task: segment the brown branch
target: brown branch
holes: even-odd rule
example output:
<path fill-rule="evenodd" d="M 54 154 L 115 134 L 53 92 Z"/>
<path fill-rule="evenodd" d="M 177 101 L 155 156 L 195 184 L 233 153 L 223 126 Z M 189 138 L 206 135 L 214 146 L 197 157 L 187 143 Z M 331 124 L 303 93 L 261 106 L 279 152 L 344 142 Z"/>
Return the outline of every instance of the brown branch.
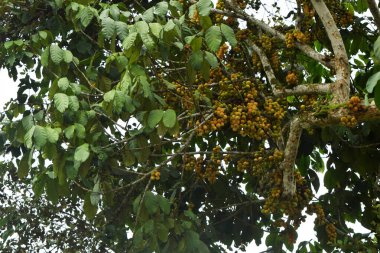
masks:
<path fill-rule="evenodd" d="M 380 11 L 378 6 L 376 2 L 376 0 L 367 0 L 368 6 L 371 13 L 374 19 L 375 23 L 379 30 L 380 30 Z"/>
<path fill-rule="evenodd" d="M 240 9 L 236 7 L 232 0 L 226 0 L 225 3 L 227 8 L 234 12 L 229 12 L 212 9 L 211 12 L 222 14 L 226 16 L 231 16 L 239 18 L 244 20 L 251 24 L 260 28 L 264 31 L 273 36 L 285 41 L 285 35 L 278 31 L 261 21 L 256 19 L 252 16 Z M 330 62 L 326 60 L 326 56 L 317 52 L 311 47 L 307 45 L 296 42 L 295 46 L 304 53 L 311 58 L 319 62 L 329 68 L 333 68 Z"/>
<path fill-rule="evenodd" d="M 271 86 L 274 93 L 277 89 L 276 87 L 278 83 L 278 81 L 275 75 L 268 58 L 267 57 L 264 51 L 254 43 L 251 43 L 251 46 L 253 50 L 257 53 L 259 57 L 261 62 L 262 62 L 263 68 L 266 74 L 268 81 Z"/>
<path fill-rule="evenodd" d="M 274 91 L 274 95 L 280 97 L 280 96 L 299 95 L 323 94 L 325 94 L 330 93 L 331 85 L 334 85 L 334 83 L 330 83 L 320 84 L 316 83 L 318 84 L 306 84 L 298 85 L 291 89 L 284 89 L 278 88 Z"/>
<path fill-rule="evenodd" d="M 270 62 L 265 53 L 261 48 L 256 45 L 257 44 L 252 43 L 251 46 L 253 50 L 257 53 L 263 66 L 263 68 L 267 76 L 269 84 L 271 85 L 274 96 L 283 96 L 294 95 L 317 94 L 324 94 L 329 93 L 331 84 L 311 84 L 299 85 L 291 89 L 282 89 L 277 87 L 278 81 L 271 66 Z"/>
<path fill-rule="evenodd" d="M 310 0 L 313 6 L 321 20 L 323 24 L 327 34 L 330 40 L 334 55 L 334 65 L 336 72 L 336 82 L 331 87 L 334 97 L 332 101 L 333 104 L 339 104 L 344 102 L 348 100 L 350 92 L 350 74 L 348 56 L 347 56 L 343 40 L 334 20 L 328 8 L 325 4 L 323 0 Z"/>
<path fill-rule="evenodd" d="M 296 116 L 292 121 L 290 125 L 289 136 L 287 141 L 285 150 L 284 155 L 284 159 L 280 166 L 283 172 L 283 197 L 291 197 L 295 195 L 296 185 L 294 179 L 294 166 L 300 141 L 300 137 L 302 132 L 302 128 L 300 119 Z"/>

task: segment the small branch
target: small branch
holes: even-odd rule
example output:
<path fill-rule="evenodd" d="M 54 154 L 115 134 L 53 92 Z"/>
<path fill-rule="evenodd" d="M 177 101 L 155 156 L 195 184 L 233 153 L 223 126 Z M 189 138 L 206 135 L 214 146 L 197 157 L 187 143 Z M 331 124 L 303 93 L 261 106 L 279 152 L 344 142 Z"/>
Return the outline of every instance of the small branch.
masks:
<path fill-rule="evenodd" d="M 350 92 L 350 74 L 348 57 L 346 53 L 345 46 L 338 28 L 328 8 L 325 4 L 323 0 L 310 0 L 313 6 L 321 20 L 323 24 L 327 34 L 330 40 L 334 55 L 334 67 L 336 71 L 336 80 L 337 80 L 331 88 L 334 96 L 332 103 L 335 104 L 339 104 L 348 100 Z"/>
<path fill-rule="evenodd" d="M 101 94 L 103 95 L 104 94 L 103 91 L 102 91 L 94 86 L 90 81 L 85 74 L 85 72 L 84 74 L 75 62 L 74 65 L 76 68 L 80 73 L 87 83 L 91 89 L 93 89 L 97 91 Z"/>
<path fill-rule="evenodd" d="M 287 197 L 291 197 L 295 195 L 296 185 L 294 179 L 294 167 L 295 161 L 297 154 L 301 135 L 302 131 L 301 123 L 300 119 L 297 117 L 292 120 L 290 125 L 289 136 L 287 141 L 285 150 L 284 155 L 284 159 L 280 165 L 283 172 L 283 196 Z"/>
<path fill-rule="evenodd" d="M 273 36 L 285 41 L 285 35 L 274 29 L 268 25 L 263 22 L 256 19 L 252 16 L 242 10 L 235 7 L 236 5 L 230 0 L 226 0 L 226 7 L 234 11 L 233 13 L 212 9 L 212 12 L 222 14 L 226 16 L 231 16 L 235 17 L 240 18 L 255 26 L 259 27 L 264 31 Z M 326 60 L 326 56 L 319 53 L 309 46 L 305 44 L 297 43 L 296 41 L 295 46 L 304 53 L 311 58 L 319 62 L 329 68 L 333 68 L 330 62 Z"/>
<path fill-rule="evenodd" d="M 374 19 L 375 23 L 379 30 L 380 30 L 380 12 L 377 2 L 376 4 L 376 0 L 367 0 L 368 6 L 371 13 Z"/>
<path fill-rule="evenodd" d="M 264 70 L 267 76 L 268 81 L 271 86 L 274 93 L 275 93 L 276 87 L 278 83 L 278 81 L 274 74 L 274 72 L 268 59 L 263 50 L 254 43 L 252 43 L 251 46 L 253 50 L 257 53 L 262 63 L 263 67 Z"/>

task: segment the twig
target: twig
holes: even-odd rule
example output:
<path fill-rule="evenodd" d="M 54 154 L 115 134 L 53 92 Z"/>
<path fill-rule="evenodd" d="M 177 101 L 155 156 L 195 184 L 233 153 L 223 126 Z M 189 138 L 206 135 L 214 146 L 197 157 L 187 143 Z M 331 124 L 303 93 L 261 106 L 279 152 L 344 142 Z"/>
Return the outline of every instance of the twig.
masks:
<path fill-rule="evenodd" d="M 104 94 L 103 91 L 102 91 L 93 85 L 90 81 L 85 74 L 86 73 L 83 73 L 76 63 L 73 63 L 76 68 L 81 74 L 82 76 L 85 80 L 89 86 L 90 88 L 95 90 L 101 94 L 103 95 Z"/>
<path fill-rule="evenodd" d="M 376 0 L 367 0 L 368 6 L 369 9 L 374 19 L 375 23 L 378 28 L 379 31 L 380 29 L 380 12 L 377 2 L 376 4 Z"/>

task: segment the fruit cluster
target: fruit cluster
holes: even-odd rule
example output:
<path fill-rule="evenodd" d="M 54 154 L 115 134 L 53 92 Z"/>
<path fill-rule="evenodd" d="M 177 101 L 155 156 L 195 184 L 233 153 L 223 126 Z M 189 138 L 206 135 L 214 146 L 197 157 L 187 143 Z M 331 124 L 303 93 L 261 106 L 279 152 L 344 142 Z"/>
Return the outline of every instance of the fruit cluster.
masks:
<path fill-rule="evenodd" d="M 236 167 L 237 171 L 242 172 L 244 172 L 250 168 L 250 162 L 247 158 L 243 158 L 239 160 L 238 159 L 237 165 Z"/>
<path fill-rule="evenodd" d="M 227 50 L 228 52 L 229 46 L 225 43 L 221 45 L 216 53 L 216 55 L 219 59 L 223 59 L 226 54 Z"/>
<path fill-rule="evenodd" d="M 297 42 L 305 44 L 305 43 L 309 43 L 311 39 L 309 34 L 306 34 L 301 31 L 296 29 L 297 30 L 292 30 L 287 32 L 285 35 L 285 44 L 287 48 L 293 48 L 295 47 L 295 43 Z"/>
<path fill-rule="evenodd" d="M 325 214 L 323 209 L 321 205 L 316 203 L 313 203 L 307 206 L 306 214 L 312 215 L 314 213 L 316 214 L 316 218 L 314 222 L 316 227 L 324 224 L 326 223 Z"/>
<path fill-rule="evenodd" d="M 160 180 L 160 172 L 157 170 L 153 170 L 151 173 L 150 179 L 153 181 L 156 181 Z"/>
<path fill-rule="evenodd" d="M 218 0 L 216 4 L 216 9 L 224 10 L 224 1 L 222 0 Z M 218 23 L 222 22 L 224 16 L 221 14 L 217 13 L 216 15 L 215 13 L 215 21 Z"/>
<path fill-rule="evenodd" d="M 347 115 L 342 117 L 341 116 L 340 120 L 342 124 L 346 126 L 351 128 L 356 126 L 358 123 L 358 122 L 355 116 L 351 115 Z"/>
<path fill-rule="evenodd" d="M 267 35 L 265 34 L 263 35 L 262 35 L 259 41 L 261 46 L 266 52 L 270 52 L 271 51 L 273 47 L 272 43 L 272 39 Z"/>
<path fill-rule="evenodd" d="M 183 158 L 184 170 L 189 171 L 193 171 L 196 166 L 196 158 L 193 156 L 188 155 L 184 155 Z"/>
<path fill-rule="evenodd" d="M 219 106 L 218 105 L 214 111 L 214 116 L 209 120 L 205 122 L 204 122 L 202 126 L 201 123 L 198 119 L 196 122 L 196 126 L 197 126 L 196 130 L 198 135 L 201 136 L 210 132 L 213 131 L 220 129 L 227 123 L 228 117 L 225 112 L 225 108 Z"/>
<path fill-rule="evenodd" d="M 313 196 L 311 190 L 306 184 L 305 180 L 298 171 L 295 172 L 294 177 L 296 184 L 296 192 L 295 196 L 291 199 L 285 199 L 281 197 L 282 191 L 282 173 L 279 169 L 271 171 L 268 176 L 263 175 L 261 182 L 260 180 L 262 194 L 266 196 L 266 200 L 263 206 L 262 213 L 267 214 L 281 212 L 288 216 L 288 220 L 293 222 L 293 227 L 296 228 L 299 226 L 302 221 L 304 221 L 305 217 L 302 213 L 303 209 L 308 205 Z"/>
<path fill-rule="evenodd" d="M 217 178 L 218 171 L 220 164 L 217 164 L 213 161 L 209 159 L 206 159 L 202 156 L 201 156 L 196 159 L 195 168 L 195 172 L 199 178 L 208 180 L 208 182 L 213 183 L 216 181 L 216 176 Z"/>
<path fill-rule="evenodd" d="M 337 234 L 336 228 L 334 224 L 330 223 L 328 223 L 327 225 L 326 223 L 325 229 L 327 234 L 328 240 L 328 241 L 333 243 L 336 242 Z"/>
<path fill-rule="evenodd" d="M 270 58 L 270 61 L 272 69 L 276 72 L 278 72 L 280 69 L 280 63 L 281 65 L 279 57 L 278 52 L 273 52 Z"/>
<path fill-rule="evenodd" d="M 351 111 L 355 113 L 355 112 L 364 111 L 366 110 L 366 108 L 361 102 L 360 98 L 357 96 L 352 96 L 348 102 L 346 104 L 347 106 L 350 110 Z"/>
<path fill-rule="evenodd" d="M 289 86 L 293 86 L 292 87 L 297 85 L 298 83 L 298 77 L 296 73 L 291 71 L 289 71 L 286 76 L 286 82 Z"/>

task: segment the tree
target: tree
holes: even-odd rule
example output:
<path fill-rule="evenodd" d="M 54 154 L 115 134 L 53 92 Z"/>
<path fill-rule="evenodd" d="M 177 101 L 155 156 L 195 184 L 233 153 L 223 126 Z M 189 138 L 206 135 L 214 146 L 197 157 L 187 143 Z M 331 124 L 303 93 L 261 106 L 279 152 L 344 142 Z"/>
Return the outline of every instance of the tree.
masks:
<path fill-rule="evenodd" d="M 263 243 L 264 232 L 268 234 L 264 243 L 274 252 L 293 250 L 298 228 L 308 214 L 316 214 L 315 227 L 318 241 L 298 244 L 297 252 L 376 252 L 380 249 L 379 154 L 380 84 L 380 40 L 378 36 L 380 13 L 375 0 L 352 1 L 322 0 L 287 2 L 288 14 L 283 14 L 281 2 L 268 5 L 265 1 L 220 0 L 214 5 L 211 0 L 187 1 L 3 0 L 0 4 L 0 64 L 18 84 L 17 98 L 9 102 L 1 115 L 1 154 L 11 154 L 1 165 L 2 191 L 11 190 L 15 195 L 2 194 L 0 229 L 3 233 L 2 248 L 10 251 L 19 247 L 37 248 L 44 244 L 54 249 L 130 252 L 222 252 L 233 245 L 243 250 L 249 242 Z M 316 198 L 320 183 L 316 172 L 323 172 L 327 193 Z M 369 230 L 369 234 L 358 233 L 346 225 L 356 221 Z M 39 223 L 54 227 L 51 231 L 36 231 Z M 13 205 L 19 195 L 27 199 L 21 205 Z M 268 13 L 263 21 L 255 13 Z M 7 237 L 15 232 L 19 235 L 10 241 Z M 66 239 L 71 228 L 75 234 Z M 327 158 L 326 169 L 322 156 Z"/>

